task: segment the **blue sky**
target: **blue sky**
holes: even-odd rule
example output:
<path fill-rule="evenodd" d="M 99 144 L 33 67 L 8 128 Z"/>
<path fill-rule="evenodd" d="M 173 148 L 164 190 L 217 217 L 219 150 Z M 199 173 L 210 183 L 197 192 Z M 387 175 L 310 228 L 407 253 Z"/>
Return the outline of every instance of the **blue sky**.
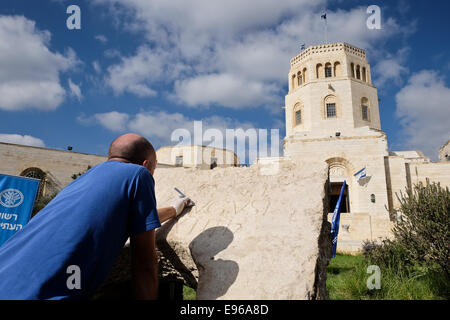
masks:
<path fill-rule="evenodd" d="M 420 150 L 436 161 L 438 148 L 450 138 L 450 91 L 449 87 L 450 53 L 448 42 L 450 2 L 444 1 L 387 1 L 265 0 L 252 1 L 172 0 L 143 0 L 43 1 L 3 0 L 0 4 L 0 141 L 64 149 L 70 145 L 78 152 L 106 155 L 109 143 L 121 133 L 132 131 L 145 135 L 156 147 L 169 144 L 171 132 L 177 128 L 192 128 L 193 120 L 202 120 L 205 128 L 279 128 L 281 137 L 285 135 L 283 106 L 288 83 L 289 59 L 299 53 L 301 44 L 312 45 L 324 42 L 323 21 L 319 16 L 327 10 L 329 42 L 344 41 L 367 50 L 373 81 L 379 92 L 382 129 L 387 133 L 390 150 Z M 367 17 L 366 8 L 374 3 L 381 8 L 382 30 L 369 30 L 365 25 Z M 66 26 L 66 7 L 76 3 L 81 9 L 81 30 L 68 30 Z"/>

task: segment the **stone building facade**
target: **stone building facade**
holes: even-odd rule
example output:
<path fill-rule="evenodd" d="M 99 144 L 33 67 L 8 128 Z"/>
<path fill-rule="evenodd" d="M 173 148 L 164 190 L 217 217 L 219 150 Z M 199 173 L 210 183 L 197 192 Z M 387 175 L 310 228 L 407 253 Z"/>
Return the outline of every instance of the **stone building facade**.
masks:
<path fill-rule="evenodd" d="M 442 162 L 446 161 L 450 161 L 450 140 L 449 140 L 440 148 L 439 153 L 439 160 Z"/>
<path fill-rule="evenodd" d="M 168 165 L 204 169 L 212 169 L 215 167 L 221 167 L 238 166 L 240 162 L 238 157 L 233 151 L 206 146 L 194 145 L 188 145 L 184 146 L 180 145 L 181 146 L 164 146 L 157 150 L 157 155 L 158 163 Z"/>
<path fill-rule="evenodd" d="M 342 185 L 345 179 L 347 186 L 342 209 L 339 248 L 344 251 L 354 251 L 360 249 L 362 241 L 389 237 L 392 218 L 389 214 L 399 206 L 396 194 L 415 183 L 429 179 L 450 187 L 450 163 L 433 163 L 419 151 L 388 152 L 387 135 L 381 130 L 378 93 L 372 82 L 371 69 L 364 50 L 355 47 L 346 43 L 335 43 L 309 47 L 291 60 L 291 68 L 289 74 L 289 91 L 285 98 L 286 136 L 284 140 L 284 159 L 307 161 L 326 161 L 329 166 L 330 189 L 329 193 L 330 211 L 333 211 Z M 366 177 L 359 180 L 353 175 L 365 167 Z"/>

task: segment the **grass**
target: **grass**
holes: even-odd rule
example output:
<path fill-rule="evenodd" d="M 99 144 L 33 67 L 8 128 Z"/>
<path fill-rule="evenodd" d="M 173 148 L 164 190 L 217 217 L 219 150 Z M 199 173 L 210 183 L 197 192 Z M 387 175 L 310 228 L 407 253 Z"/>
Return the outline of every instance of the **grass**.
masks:
<path fill-rule="evenodd" d="M 347 255 L 338 253 L 334 259 L 332 259 L 327 269 L 327 291 L 331 300 L 448 300 L 450 297 L 450 281 L 445 274 L 423 268 L 416 267 L 409 273 L 391 268 L 381 268 L 381 289 L 377 289 L 369 290 L 366 283 L 371 274 L 366 272 L 369 264 L 362 255 Z M 196 291 L 189 287 L 183 285 L 183 300 L 196 300 Z"/>
<path fill-rule="evenodd" d="M 423 268 L 416 267 L 409 272 L 392 268 L 381 268 L 381 289 L 377 289 L 369 290 L 366 283 L 371 274 L 366 272 L 369 264 L 362 255 L 354 256 L 341 254 L 337 254 L 335 258 L 331 261 L 327 269 L 327 288 L 330 300 L 436 300 L 449 299 L 449 295 L 450 282 L 448 278 L 444 273 Z"/>
<path fill-rule="evenodd" d="M 183 286 L 183 300 L 196 300 L 196 291 L 193 289 L 187 286 Z"/>

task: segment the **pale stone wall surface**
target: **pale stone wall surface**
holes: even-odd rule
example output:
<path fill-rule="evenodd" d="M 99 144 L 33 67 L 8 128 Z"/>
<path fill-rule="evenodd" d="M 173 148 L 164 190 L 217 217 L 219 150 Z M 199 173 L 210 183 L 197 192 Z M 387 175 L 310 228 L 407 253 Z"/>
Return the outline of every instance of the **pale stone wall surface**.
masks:
<path fill-rule="evenodd" d="M 406 168 L 406 163 L 404 157 L 398 156 L 390 156 L 385 158 L 385 162 L 388 192 L 389 208 L 394 209 L 398 209 L 400 205 L 399 201 L 397 197 L 400 193 L 405 191 L 408 186 L 408 182 Z"/>
<path fill-rule="evenodd" d="M 103 156 L 88 154 L 77 153 L 68 151 L 19 145 L 3 143 L 0 143 L 0 173 L 5 174 L 18 176 L 25 170 L 29 168 L 38 168 L 45 172 L 47 176 L 55 186 L 58 191 L 74 180 L 71 175 L 86 171 L 87 167 L 96 165 L 108 159 Z"/>
<path fill-rule="evenodd" d="M 329 258 L 329 229 L 324 208 L 325 188 L 328 176 L 326 163 L 304 164 L 285 161 L 280 163 L 277 172 L 264 171 L 262 166 L 256 165 L 249 168 L 221 168 L 210 171 L 180 168 L 172 169 L 158 169 L 155 174 L 157 203 L 159 207 L 169 206 L 176 196 L 173 187 L 177 187 L 191 197 L 196 204 L 192 209 L 175 220 L 166 222 L 157 232 L 157 242 L 162 255 L 178 268 L 186 282 L 198 279 L 197 292 L 198 299 L 307 299 L 324 297 L 325 267 Z"/>
<path fill-rule="evenodd" d="M 450 188 L 450 162 L 440 162 L 436 163 L 409 163 L 409 172 L 412 185 L 421 182 L 425 184 L 427 179 L 432 182 L 440 183 L 441 186 Z"/>

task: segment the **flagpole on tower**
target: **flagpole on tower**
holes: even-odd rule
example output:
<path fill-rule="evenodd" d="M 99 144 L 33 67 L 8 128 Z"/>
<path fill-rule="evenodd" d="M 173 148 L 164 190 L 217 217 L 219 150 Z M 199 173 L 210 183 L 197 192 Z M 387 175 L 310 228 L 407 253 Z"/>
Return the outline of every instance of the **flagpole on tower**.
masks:
<path fill-rule="evenodd" d="M 327 23 L 327 14 L 325 10 L 325 12 L 322 16 L 321 14 L 321 19 L 324 19 L 325 21 L 325 43 L 328 43 L 328 38 Z"/>

